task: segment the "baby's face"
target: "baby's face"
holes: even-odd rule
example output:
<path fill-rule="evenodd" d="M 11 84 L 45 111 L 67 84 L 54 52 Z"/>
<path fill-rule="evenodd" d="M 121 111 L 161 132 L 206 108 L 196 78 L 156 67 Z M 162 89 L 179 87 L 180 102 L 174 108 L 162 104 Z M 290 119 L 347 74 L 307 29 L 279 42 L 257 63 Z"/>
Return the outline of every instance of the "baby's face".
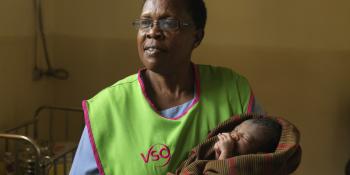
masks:
<path fill-rule="evenodd" d="M 267 129 L 265 128 L 260 126 L 256 124 L 255 124 L 248 120 L 243 122 L 234 129 L 230 134 L 236 141 L 235 151 L 240 155 L 254 153 L 258 152 L 258 149 L 261 144 L 262 146 L 263 140 L 263 131 Z"/>

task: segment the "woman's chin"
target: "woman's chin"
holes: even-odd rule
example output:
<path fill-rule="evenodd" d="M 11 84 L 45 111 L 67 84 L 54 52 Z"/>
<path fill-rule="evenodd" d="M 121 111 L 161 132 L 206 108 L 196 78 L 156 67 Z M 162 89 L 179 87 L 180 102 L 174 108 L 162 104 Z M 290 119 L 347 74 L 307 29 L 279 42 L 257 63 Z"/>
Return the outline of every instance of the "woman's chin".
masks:
<path fill-rule="evenodd" d="M 181 65 L 188 65 L 186 64 L 180 64 L 171 58 L 168 57 L 163 55 L 155 56 L 151 56 L 143 55 L 143 58 L 142 56 L 141 61 L 146 68 L 147 69 L 152 71 L 153 72 L 158 73 L 163 75 L 174 74 L 172 73 L 177 72 L 182 68 L 178 66 Z"/>
<path fill-rule="evenodd" d="M 153 64 L 151 65 L 145 66 L 147 70 L 151 71 L 158 74 L 166 76 L 167 75 L 171 75 L 173 72 L 173 70 L 165 67 L 161 65 L 157 64 Z"/>
<path fill-rule="evenodd" d="M 147 69 L 155 72 L 164 71 L 164 69 L 167 69 L 168 65 L 170 64 L 165 62 L 167 61 L 163 61 L 165 60 L 159 57 L 144 57 L 142 60 L 143 64 Z"/>

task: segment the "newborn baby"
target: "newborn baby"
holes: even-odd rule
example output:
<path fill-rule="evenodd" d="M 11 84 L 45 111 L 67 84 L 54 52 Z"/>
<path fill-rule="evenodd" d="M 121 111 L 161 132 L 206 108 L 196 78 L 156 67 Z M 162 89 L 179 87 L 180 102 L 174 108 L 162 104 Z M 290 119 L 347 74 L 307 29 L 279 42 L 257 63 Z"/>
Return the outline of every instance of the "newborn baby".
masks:
<path fill-rule="evenodd" d="M 269 118 L 255 118 L 246 120 L 237 126 L 235 128 L 232 132 L 228 133 L 222 133 L 218 134 L 218 141 L 214 144 L 215 155 L 216 159 L 221 160 L 229 158 L 238 155 L 274 152 L 278 144 L 280 138 L 281 130 L 281 126 L 275 121 Z"/>

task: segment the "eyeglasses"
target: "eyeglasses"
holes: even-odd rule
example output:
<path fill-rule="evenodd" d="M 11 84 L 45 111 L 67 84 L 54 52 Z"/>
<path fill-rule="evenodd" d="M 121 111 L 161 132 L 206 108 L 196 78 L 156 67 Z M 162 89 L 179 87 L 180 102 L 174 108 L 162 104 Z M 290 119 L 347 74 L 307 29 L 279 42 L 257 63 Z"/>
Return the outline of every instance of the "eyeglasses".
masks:
<path fill-rule="evenodd" d="M 132 24 L 137 30 L 147 31 L 154 27 L 153 26 L 155 23 L 161 30 L 166 31 L 175 31 L 181 28 L 186 27 L 190 27 L 192 24 L 188 22 L 181 21 L 174 19 L 161 19 L 157 20 L 145 19 L 137 19 L 139 20 L 135 20 Z"/>

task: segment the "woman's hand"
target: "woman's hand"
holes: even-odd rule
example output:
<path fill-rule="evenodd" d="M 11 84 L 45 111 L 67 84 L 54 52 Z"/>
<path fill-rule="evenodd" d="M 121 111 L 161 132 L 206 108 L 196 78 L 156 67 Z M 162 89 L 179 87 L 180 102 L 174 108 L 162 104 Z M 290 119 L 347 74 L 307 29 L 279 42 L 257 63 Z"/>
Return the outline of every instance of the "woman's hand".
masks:
<path fill-rule="evenodd" d="M 234 138 L 233 139 L 229 133 L 221 133 L 219 134 L 218 135 L 219 140 L 214 146 L 215 154 L 217 159 L 220 160 L 226 159 L 233 156 L 233 152 L 235 147 L 235 142 L 236 142 Z"/>

